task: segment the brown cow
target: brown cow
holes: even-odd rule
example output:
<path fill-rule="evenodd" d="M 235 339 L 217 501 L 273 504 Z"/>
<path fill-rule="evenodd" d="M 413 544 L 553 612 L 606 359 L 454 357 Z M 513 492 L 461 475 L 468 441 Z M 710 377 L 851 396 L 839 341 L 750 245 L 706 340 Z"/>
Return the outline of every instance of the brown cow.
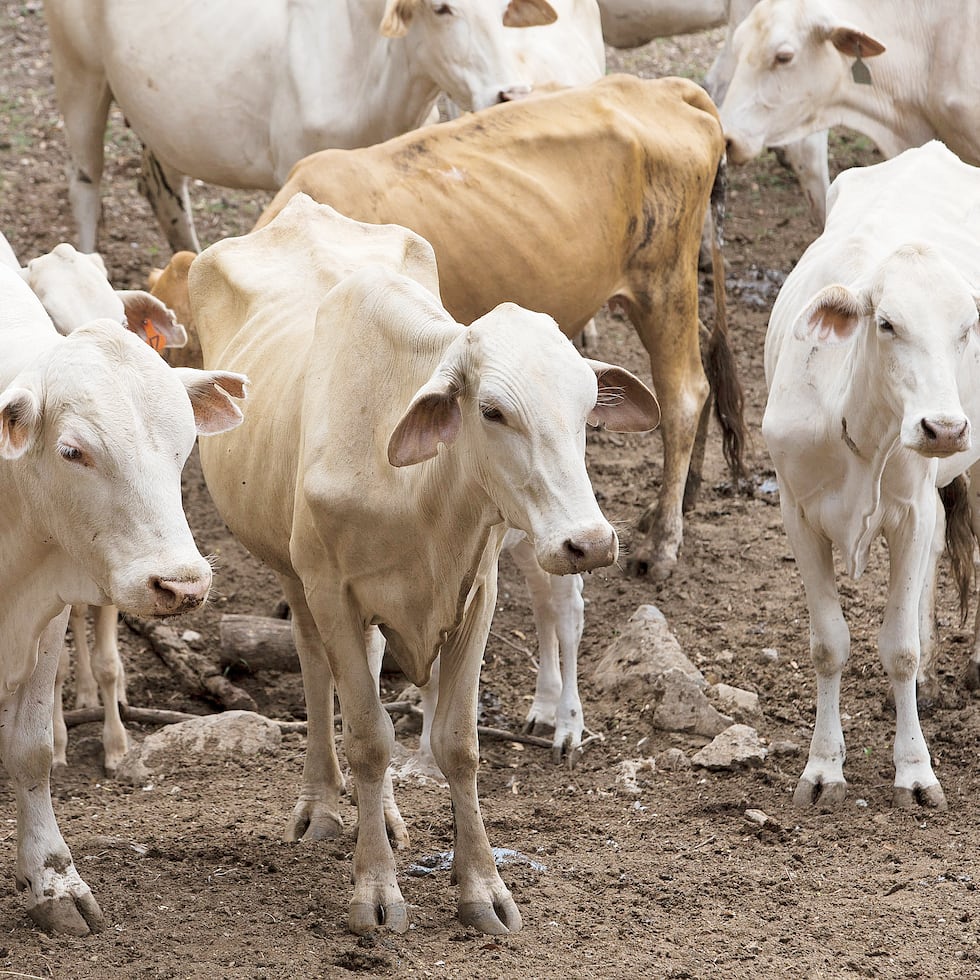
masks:
<path fill-rule="evenodd" d="M 699 86 L 680 78 L 645 80 L 619 74 L 585 86 L 491 108 L 362 149 L 323 151 L 301 159 L 256 226 L 269 222 L 295 193 L 302 191 L 359 221 L 402 224 L 428 239 L 436 253 L 444 304 L 456 320 L 468 324 L 505 300 L 552 315 L 567 335 L 575 336 L 607 300 L 625 310 L 649 354 L 653 381 L 663 412 L 664 473 L 659 502 L 643 516 L 648 533 L 634 550 L 630 565 L 637 572 L 663 579 L 675 565 L 682 537 L 682 503 L 699 421 L 709 393 L 699 345 L 697 262 L 701 229 L 724 151 L 724 140 L 714 105 Z M 742 437 L 741 396 L 721 317 L 717 319 L 708 361 L 729 463 L 740 474 Z"/>

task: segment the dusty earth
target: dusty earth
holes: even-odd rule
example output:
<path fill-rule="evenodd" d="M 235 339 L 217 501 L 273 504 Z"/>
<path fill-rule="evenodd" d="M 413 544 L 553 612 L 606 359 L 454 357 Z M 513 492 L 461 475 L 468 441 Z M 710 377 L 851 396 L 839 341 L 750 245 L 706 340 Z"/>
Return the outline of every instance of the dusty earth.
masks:
<path fill-rule="evenodd" d="M 771 156 L 732 175 L 727 250 L 732 339 L 746 389 L 753 493 L 733 495 L 713 431 L 702 497 L 687 521 L 681 567 L 663 585 L 632 579 L 616 568 L 590 574 L 581 670 L 587 727 L 595 736 L 574 771 L 554 766 L 543 749 L 489 739 L 482 744 L 481 795 L 491 842 L 533 858 L 502 871 L 524 915 L 524 932 L 498 940 L 459 927 L 447 871 L 414 877 L 409 866 L 452 845 L 447 791 L 409 784 L 398 789 L 413 841 L 398 857 L 402 888 L 413 909 L 413 930 L 359 940 L 345 931 L 354 808 L 342 839 L 322 845 L 286 844 L 280 839 L 300 781 L 305 738 L 287 734 L 279 754 L 232 762 L 174 759 L 143 788 L 104 779 L 96 725 L 72 729 L 69 768 L 53 776 L 56 811 L 79 868 L 108 918 L 105 932 L 84 939 L 48 938 L 31 925 L 13 888 L 15 824 L 12 794 L 0 783 L 6 845 L 0 895 L 0 976 L 78 978 L 265 978 L 373 976 L 540 978 L 968 977 L 980 975 L 980 703 L 958 685 L 970 643 L 946 581 L 941 611 L 943 705 L 923 724 L 950 806 L 947 813 L 894 811 L 891 803 L 893 719 L 884 706 L 885 680 L 873 646 L 885 579 L 883 546 L 867 578 L 841 587 L 854 645 L 842 688 L 850 793 L 840 812 L 798 812 L 790 802 L 813 724 L 814 690 L 801 585 L 782 529 L 759 427 L 764 401 L 761 348 L 773 291 L 814 234 L 795 184 Z M 755 770 L 713 773 L 696 768 L 644 773 L 637 795 L 616 784 L 616 764 L 678 748 L 690 757 L 706 740 L 653 730 L 647 690 L 616 700 L 601 697 L 592 682 L 593 666 L 633 611 L 644 602 L 659 605 L 686 653 L 711 678 L 759 692 L 765 715 L 759 731 L 768 743 L 796 743 Z M 63 172 L 65 146 L 53 92 L 39 2 L 0 4 L 0 225 L 23 261 L 72 236 Z M 186 471 L 186 506 L 201 550 L 219 557 L 214 602 L 184 624 L 202 633 L 204 653 L 216 653 L 219 619 L 228 612 L 269 613 L 280 597 L 272 576 L 239 548 L 212 509 L 194 459 Z M 117 286 L 139 287 L 149 265 L 164 263 L 168 250 L 135 186 L 137 146 L 117 114 L 112 121 L 106 170 L 104 255 Z M 533 687 L 534 638 L 522 582 L 506 559 L 481 689 L 485 723 L 518 730 Z M 601 502 L 630 547 L 633 523 L 659 483 L 659 438 L 603 434 L 591 440 L 588 456 Z M 123 629 L 132 704 L 207 713 L 215 706 L 187 696 L 141 637 Z M 716 34 L 656 42 L 639 51 L 611 53 L 611 66 L 649 76 L 674 72 L 700 78 L 721 38 Z M 205 242 L 247 231 L 266 198 L 200 186 L 194 192 L 198 229 Z M 298 674 L 235 676 L 272 718 L 303 719 L 304 709 Z M 645 357 L 629 325 L 602 314 L 600 355 L 646 375 Z M 850 133 L 835 139 L 833 169 L 875 161 L 869 142 Z M 763 829 L 746 822 L 745 810 L 759 808 L 772 819 Z M 401 684 L 389 678 L 385 694 L 396 697 Z"/>

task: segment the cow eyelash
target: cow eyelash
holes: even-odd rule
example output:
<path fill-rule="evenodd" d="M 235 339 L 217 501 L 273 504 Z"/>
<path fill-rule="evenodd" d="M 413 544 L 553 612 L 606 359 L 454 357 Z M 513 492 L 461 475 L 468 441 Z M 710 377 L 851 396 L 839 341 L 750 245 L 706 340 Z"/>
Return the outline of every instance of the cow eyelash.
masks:
<path fill-rule="evenodd" d="M 81 450 L 74 446 L 64 444 L 60 444 L 56 450 L 62 458 L 68 461 L 75 462 L 81 462 L 83 458 L 83 454 Z"/>
<path fill-rule="evenodd" d="M 495 406 L 489 405 L 480 405 L 481 416 L 487 421 L 499 424 L 503 424 L 505 420 L 503 412 Z"/>

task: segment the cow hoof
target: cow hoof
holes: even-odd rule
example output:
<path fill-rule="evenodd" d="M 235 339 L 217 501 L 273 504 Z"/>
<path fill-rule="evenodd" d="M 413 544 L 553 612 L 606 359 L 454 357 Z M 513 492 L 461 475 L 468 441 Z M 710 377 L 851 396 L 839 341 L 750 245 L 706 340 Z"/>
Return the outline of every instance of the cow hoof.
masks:
<path fill-rule="evenodd" d="M 366 935 L 382 928 L 398 933 L 405 933 L 409 927 L 408 907 L 404 901 L 393 903 L 387 906 L 358 901 L 353 901 L 350 906 L 348 922 L 349 930 L 358 935 Z"/>
<path fill-rule="evenodd" d="M 645 557 L 641 550 L 637 554 L 629 557 L 626 562 L 627 574 L 632 577 L 648 579 L 657 582 L 665 581 L 671 574 L 676 564 L 676 559 L 664 557 Z"/>
<path fill-rule="evenodd" d="M 105 925 L 103 912 L 90 892 L 81 894 L 64 895 L 56 899 L 45 900 L 28 909 L 28 914 L 35 924 L 49 934 L 58 935 L 81 936 L 102 931 Z"/>
<path fill-rule="evenodd" d="M 552 745 L 552 760 L 555 765 L 561 765 L 563 761 L 569 770 L 573 769 L 581 755 L 581 744 L 580 739 L 571 734 L 568 734 Z"/>
<path fill-rule="evenodd" d="M 315 804 L 307 800 L 302 800 L 297 803 L 286 830 L 285 837 L 286 842 L 295 842 L 301 840 L 329 840 L 339 836 L 343 828 L 343 822 L 339 813 L 329 810 L 324 806 Z"/>
<path fill-rule="evenodd" d="M 938 782 L 927 787 L 894 787 L 893 804 L 895 808 L 905 810 L 913 810 L 920 806 L 940 810 L 948 810 L 948 804 L 941 786 Z"/>
<path fill-rule="evenodd" d="M 974 691 L 980 690 L 980 662 L 970 661 L 963 676 L 963 685 L 967 690 Z"/>
<path fill-rule="evenodd" d="M 460 902 L 458 906 L 458 919 L 463 925 L 472 927 L 482 933 L 490 935 L 502 935 L 519 932 L 522 927 L 522 920 L 518 909 L 508 892 L 505 897 L 496 901 L 492 905 L 488 902 Z"/>
<path fill-rule="evenodd" d="M 819 782 L 815 783 L 808 779 L 801 778 L 794 793 L 793 800 L 794 806 L 799 809 L 807 809 L 814 807 L 833 809 L 839 808 L 844 802 L 846 795 L 846 780 L 825 783 Z"/>

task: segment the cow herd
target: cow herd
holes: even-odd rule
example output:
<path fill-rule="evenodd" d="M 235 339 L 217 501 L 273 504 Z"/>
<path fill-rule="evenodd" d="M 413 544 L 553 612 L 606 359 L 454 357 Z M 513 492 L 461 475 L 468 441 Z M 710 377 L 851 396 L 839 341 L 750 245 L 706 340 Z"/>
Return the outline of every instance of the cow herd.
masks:
<path fill-rule="evenodd" d="M 919 724 L 918 697 L 935 696 L 935 571 L 947 540 L 967 584 L 980 517 L 966 480 L 979 460 L 980 378 L 980 156 L 968 122 L 980 95 L 955 53 L 980 27 L 972 11 L 951 39 L 934 5 L 856 0 L 841 17 L 836 0 L 314 0 L 262 3 L 229 34 L 227 3 L 44 0 L 55 86 L 70 156 L 68 190 L 80 251 L 66 243 L 24 262 L 0 236 L 0 750 L 17 799 L 17 883 L 32 919 L 49 931 L 81 935 L 103 927 L 100 906 L 76 869 L 53 812 L 48 775 L 66 749 L 60 702 L 67 618 L 97 608 L 97 646 L 78 680 L 103 694 L 107 771 L 118 765 L 128 741 L 116 706 L 125 689 L 113 632 L 117 607 L 139 617 L 177 616 L 206 601 L 213 572 L 194 544 L 181 504 L 180 472 L 199 434 L 201 467 L 218 513 L 243 545 L 275 572 L 291 611 L 309 722 L 303 782 L 285 834 L 290 841 L 336 836 L 344 781 L 333 740 L 335 688 L 359 811 L 348 925 L 354 933 L 410 927 L 390 844 L 407 840 L 390 782 L 393 730 L 377 687 L 384 652 L 426 693 L 423 744 L 450 783 L 459 921 L 489 935 L 517 931 L 522 916 L 496 868 L 476 794 L 478 677 L 496 600 L 498 555 L 513 546 L 557 642 L 547 684 L 531 708 L 555 723 L 555 755 L 574 754 L 583 730 L 574 666 L 582 619 L 582 573 L 617 561 L 618 535 L 598 505 L 583 462 L 587 426 L 663 434 L 663 482 L 627 563 L 628 573 L 665 581 L 682 558 L 683 511 L 694 504 L 712 405 L 735 483 L 744 478 L 742 394 L 727 338 L 719 230 L 726 158 L 738 164 L 771 145 L 785 148 L 822 230 L 787 279 L 773 307 L 764 355 L 769 396 L 762 430 L 778 476 L 782 517 L 806 591 L 817 692 L 816 722 L 795 805 L 840 805 L 846 789 L 839 693 L 850 642 L 835 583 L 835 550 L 849 576 L 861 576 L 876 538 L 886 539 L 891 568 L 879 649 L 896 707 L 894 802 L 903 807 L 947 805 Z M 112 290 L 98 254 L 104 128 L 114 101 L 143 144 L 141 185 L 176 256 L 147 292 Z M 605 75 L 604 47 L 728 23 L 727 39 L 707 80 L 710 92 L 685 79 Z M 188 178 L 277 192 L 250 233 L 200 248 L 191 218 Z M 606 303 L 626 314 L 648 354 L 653 391 L 624 368 L 582 356 L 572 342 Z M 866 132 L 890 160 L 828 180 L 826 129 L 843 123 Z M 698 261 L 705 233 L 714 257 L 715 312 L 710 334 L 699 317 Z"/>

